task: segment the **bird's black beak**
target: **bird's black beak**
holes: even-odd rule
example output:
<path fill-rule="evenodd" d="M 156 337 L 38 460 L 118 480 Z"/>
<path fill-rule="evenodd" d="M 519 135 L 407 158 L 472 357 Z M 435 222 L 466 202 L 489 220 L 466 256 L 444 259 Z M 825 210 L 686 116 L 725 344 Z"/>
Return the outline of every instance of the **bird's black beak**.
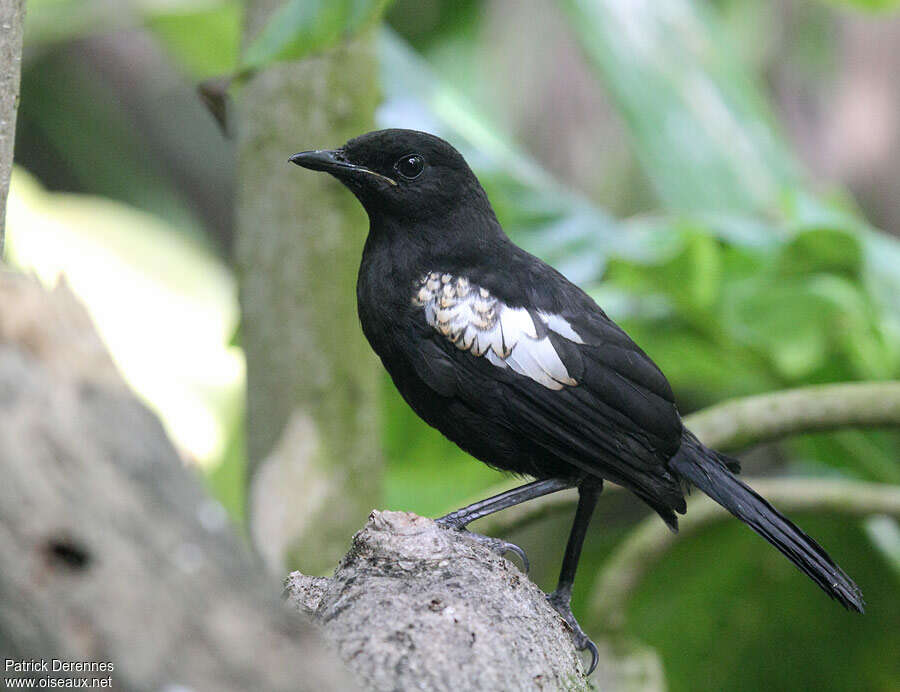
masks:
<path fill-rule="evenodd" d="M 360 173 L 374 176 L 394 186 L 398 185 L 395 180 L 362 166 L 357 165 L 347 161 L 341 150 L 311 150 L 294 154 L 288 159 L 292 163 L 311 170 L 328 172 L 340 178 L 342 173 Z"/>
<path fill-rule="evenodd" d="M 313 170 L 330 172 L 337 168 L 351 167 L 351 165 L 345 161 L 339 151 L 333 150 L 314 150 L 297 153 L 289 158 L 290 162 L 302 167 Z"/>

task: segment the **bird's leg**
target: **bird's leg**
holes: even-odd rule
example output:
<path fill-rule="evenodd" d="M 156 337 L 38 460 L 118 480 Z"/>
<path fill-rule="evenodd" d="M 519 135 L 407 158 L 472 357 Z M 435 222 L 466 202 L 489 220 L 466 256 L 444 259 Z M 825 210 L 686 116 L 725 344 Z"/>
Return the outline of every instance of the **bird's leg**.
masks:
<path fill-rule="evenodd" d="M 434 520 L 441 526 L 462 531 L 470 523 L 475 520 L 529 500 L 572 487 L 573 483 L 560 479 L 549 479 L 535 481 L 469 505 Z M 525 572 L 529 572 L 529 562 L 525 553 L 519 546 L 503 540 L 466 531 L 471 537 L 502 555 L 512 552 L 518 555 L 522 561 Z"/>
<path fill-rule="evenodd" d="M 538 480 L 471 504 L 441 517 L 434 521 L 448 528 L 464 528 L 473 521 L 532 499 L 573 487 L 573 483 L 559 479 Z"/>
<path fill-rule="evenodd" d="M 558 584 L 556 590 L 547 596 L 548 601 L 571 628 L 576 648 L 580 651 L 587 649 L 591 652 L 592 660 L 587 675 L 591 674 L 596 667 L 599 657 L 599 652 L 596 646 L 583 631 L 571 611 L 570 603 L 573 584 L 583 544 L 592 515 L 602 488 L 602 483 L 579 485 L 579 499 L 573 524 L 567 544 Z"/>

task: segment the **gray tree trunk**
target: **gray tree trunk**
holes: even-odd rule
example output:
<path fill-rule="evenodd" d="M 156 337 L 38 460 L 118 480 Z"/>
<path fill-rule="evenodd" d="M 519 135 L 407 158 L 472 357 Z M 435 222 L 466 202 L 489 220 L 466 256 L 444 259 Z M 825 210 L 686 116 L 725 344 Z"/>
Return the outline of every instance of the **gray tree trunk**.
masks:
<path fill-rule="evenodd" d="M 5 215 L 13 157 L 16 118 L 19 96 L 22 44 L 25 9 L 25 0 L 0 0 L 0 261 L 3 257 L 5 234 Z"/>
<path fill-rule="evenodd" d="M 303 149 L 333 147 L 371 128 L 378 94 L 372 36 L 367 35 L 301 62 L 274 65 L 253 76 L 239 94 L 238 192 L 236 258 L 241 279 L 242 343 L 247 357 L 248 389 L 249 516 L 255 544 L 273 571 L 292 564 L 315 574 L 333 566 L 343 554 L 350 537 L 381 497 L 381 464 L 377 431 L 377 365 L 359 329 L 355 300 L 356 274 L 368 223 L 356 201 L 336 181 L 288 165 L 288 156 Z M 252 38 L 280 0 L 248 0 L 246 35 Z"/>
<path fill-rule="evenodd" d="M 156 418 L 127 390 L 80 304 L 64 286 L 48 294 L 32 279 L 0 270 L 0 522 L 0 652 L 3 658 L 111 662 L 114 671 L 67 677 L 111 677 L 114 690 L 214 690 L 225 692 L 354 689 L 354 684 L 313 625 L 287 611 L 276 599 L 277 584 L 248 559 L 246 548 L 234 537 L 222 507 L 208 498 L 197 478 L 181 462 Z M 22 677 L 57 677 L 42 673 Z"/>

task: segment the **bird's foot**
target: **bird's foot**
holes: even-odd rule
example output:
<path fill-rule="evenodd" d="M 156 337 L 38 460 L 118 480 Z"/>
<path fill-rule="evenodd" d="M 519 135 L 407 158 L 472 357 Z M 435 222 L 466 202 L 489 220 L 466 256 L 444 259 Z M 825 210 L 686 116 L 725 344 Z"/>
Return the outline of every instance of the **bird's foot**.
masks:
<path fill-rule="evenodd" d="M 524 550 L 516 544 L 500 539 L 476 533 L 470 531 L 464 526 L 454 522 L 446 517 L 442 517 L 435 520 L 437 524 L 447 529 L 459 531 L 494 552 L 504 557 L 509 553 L 514 553 L 519 557 L 522 563 L 524 573 L 527 575 L 530 568 L 530 564 L 527 556 Z"/>
<path fill-rule="evenodd" d="M 599 652 L 598 648 L 585 633 L 573 615 L 570 605 L 570 595 L 559 591 L 547 594 L 547 599 L 550 605 L 563 619 L 572 631 L 573 641 L 578 651 L 589 650 L 592 659 L 585 676 L 590 676 L 596 668 L 599 658 Z"/>

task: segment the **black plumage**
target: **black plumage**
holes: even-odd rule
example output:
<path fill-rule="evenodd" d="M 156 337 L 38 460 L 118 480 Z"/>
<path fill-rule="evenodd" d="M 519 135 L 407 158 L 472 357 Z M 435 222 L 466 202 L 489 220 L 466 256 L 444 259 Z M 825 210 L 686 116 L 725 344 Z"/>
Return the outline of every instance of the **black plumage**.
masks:
<path fill-rule="evenodd" d="M 478 180 L 457 151 L 438 137 L 410 130 L 384 130 L 356 137 L 338 150 L 303 152 L 290 158 L 300 166 L 333 174 L 356 195 L 370 216 L 370 225 L 357 285 L 359 315 L 364 333 L 406 401 L 423 419 L 476 458 L 498 469 L 534 477 L 535 483 L 462 509 L 440 520 L 459 529 L 480 516 L 565 487 L 577 487 L 581 497 L 557 590 L 548 599 L 573 628 L 579 647 L 597 651 L 570 614 L 569 597 L 584 534 L 604 479 L 634 491 L 674 529 L 685 508 L 685 483 L 698 487 L 769 541 L 834 598 L 852 610 L 863 611 L 861 592 L 819 546 L 735 477 L 739 463 L 701 444 L 683 425 L 669 383 L 651 359 L 585 293 L 550 266 L 513 244 L 503 231 Z"/>

